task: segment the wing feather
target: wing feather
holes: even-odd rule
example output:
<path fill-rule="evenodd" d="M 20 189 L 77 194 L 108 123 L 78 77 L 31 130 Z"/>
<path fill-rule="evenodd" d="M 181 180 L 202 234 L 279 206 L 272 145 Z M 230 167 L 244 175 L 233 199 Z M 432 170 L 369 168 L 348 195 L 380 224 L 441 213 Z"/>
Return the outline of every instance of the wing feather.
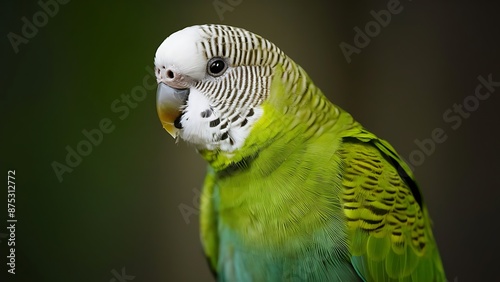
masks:
<path fill-rule="evenodd" d="M 417 185 L 409 168 L 399 157 L 387 142 L 374 138 L 370 139 L 365 132 L 360 139 L 354 138 L 344 138 L 344 142 L 338 153 L 342 160 L 343 170 L 341 177 L 343 210 L 346 217 L 351 244 L 350 248 L 352 256 L 351 261 L 359 275 L 366 281 L 445 281 L 445 277 L 441 262 L 431 230 L 429 218 Z"/>

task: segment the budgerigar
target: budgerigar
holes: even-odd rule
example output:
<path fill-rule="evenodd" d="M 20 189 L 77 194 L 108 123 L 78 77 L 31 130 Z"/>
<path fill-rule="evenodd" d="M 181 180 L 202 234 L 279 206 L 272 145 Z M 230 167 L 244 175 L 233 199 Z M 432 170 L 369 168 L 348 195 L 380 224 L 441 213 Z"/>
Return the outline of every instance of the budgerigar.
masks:
<path fill-rule="evenodd" d="M 162 125 L 172 136 L 193 144 L 209 166 L 201 198 L 200 228 L 202 245 L 210 266 L 219 281 L 445 281 L 445 276 L 436 243 L 431 230 L 431 222 L 412 172 L 390 144 L 363 128 L 351 115 L 329 101 L 303 70 L 271 42 L 244 29 L 221 25 L 199 25 L 186 28 L 170 35 L 158 48 L 155 57 L 155 70 L 158 84 L 157 107 Z"/>

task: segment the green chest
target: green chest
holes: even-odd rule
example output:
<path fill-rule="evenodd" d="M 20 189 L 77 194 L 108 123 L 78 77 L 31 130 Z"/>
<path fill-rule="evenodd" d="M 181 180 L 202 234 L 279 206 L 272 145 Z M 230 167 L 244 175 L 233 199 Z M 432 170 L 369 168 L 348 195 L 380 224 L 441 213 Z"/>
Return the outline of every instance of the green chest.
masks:
<path fill-rule="evenodd" d="M 343 237 L 343 234 L 338 234 L 344 225 L 344 218 L 340 208 L 338 173 L 335 165 L 332 161 L 333 155 L 323 151 L 322 156 L 299 150 L 280 160 L 260 157 L 249 164 L 245 169 L 241 169 L 234 173 L 219 174 L 217 178 L 216 192 L 218 200 L 216 206 L 220 228 L 227 228 L 239 236 L 252 247 L 266 248 L 271 247 L 294 248 L 294 244 L 303 245 L 303 240 L 321 240 L 314 239 L 312 234 L 317 231 L 329 230 L 331 236 Z M 328 165 L 323 165 L 320 161 L 328 161 Z"/>
<path fill-rule="evenodd" d="M 287 171 L 287 176 L 277 181 L 271 176 L 259 180 L 249 178 L 236 180 L 240 177 L 220 182 L 218 186 L 219 203 L 218 218 L 219 256 L 218 266 L 219 272 L 229 281 L 285 281 L 297 279 L 301 281 L 336 281 L 331 277 L 342 277 L 341 281 L 358 281 L 349 263 L 349 259 L 342 255 L 349 253 L 344 219 L 338 207 L 338 199 L 333 191 L 331 182 L 319 177 L 301 175 L 301 172 Z M 324 189 L 326 183 L 330 185 L 328 189 Z"/>

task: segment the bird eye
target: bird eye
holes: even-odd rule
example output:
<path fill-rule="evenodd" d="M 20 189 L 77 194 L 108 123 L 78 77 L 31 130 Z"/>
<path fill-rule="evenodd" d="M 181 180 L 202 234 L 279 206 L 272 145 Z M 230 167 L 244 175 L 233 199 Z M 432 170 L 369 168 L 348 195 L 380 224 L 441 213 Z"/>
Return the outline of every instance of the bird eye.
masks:
<path fill-rule="evenodd" d="M 216 57 L 211 59 L 210 60 L 207 65 L 207 69 L 209 74 L 212 76 L 216 77 L 222 75 L 225 71 L 227 69 L 227 65 L 225 61 L 221 58 Z"/>

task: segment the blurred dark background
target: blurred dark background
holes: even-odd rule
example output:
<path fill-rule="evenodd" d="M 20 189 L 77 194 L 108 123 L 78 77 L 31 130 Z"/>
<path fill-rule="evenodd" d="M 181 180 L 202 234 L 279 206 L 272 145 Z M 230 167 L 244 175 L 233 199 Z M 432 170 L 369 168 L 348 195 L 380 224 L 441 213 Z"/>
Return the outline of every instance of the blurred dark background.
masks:
<path fill-rule="evenodd" d="M 152 67 L 155 50 L 170 33 L 187 26 L 205 23 L 220 23 L 242 27 L 261 35 L 275 43 L 304 68 L 330 99 L 351 113 L 370 130 L 390 141 L 403 157 L 412 163 L 434 222 L 434 230 L 449 281 L 497 281 L 498 253 L 500 249 L 497 229 L 500 191 L 498 138 L 500 86 L 485 100 L 473 99 L 479 76 L 500 81 L 499 5 L 495 3 L 400 1 L 401 12 L 392 15 L 390 22 L 372 37 L 368 45 L 351 55 L 349 64 L 339 46 L 343 42 L 354 46 L 355 26 L 362 28 L 374 19 L 370 12 L 385 9 L 390 1 L 207 1 L 96 1 L 70 1 L 66 4 L 43 0 L 42 3 L 58 3 L 58 10 L 44 18 L 42 6 L 36 1 L 3 1 L 1 11 L 1 171 L 6 180 L 9 168 L 16 171 L 16 276 L 7 275 L 7 237 L 6 223 L 7 183 L 2 184 L 0 222 L 0 277 L 1 281 L 120 281 L 118 276 L 125 275 L 128 281 L 168 281 L 213 281 L 202 254 L 198 236 L 198 217 L 195 213 L 184 220 L 178 206 L 197 212 L 196 193 L 201 188 L 206 165 L 192 147 L 181 142 L 177 145 L 162 128 L 156 114 L 154 89 L 143 83 L 154 81 L 146 68 Z M 54 161 L 66 166 L 67 146 L 87 153 L 70 172 L 63 172 L 61 183 L 53 170 Z M 426 156 L 414 141 L 431 138 L 435 128 L 441 128 L 448 138 Z M 112 129 L 90 148 L 83 131 L 95 132 L 104 118 Z M 452 111 L 455 104 L 462 104 L 468 102 L 465 118 Z M 24 18 L 39 25 L 37 31 L 26 29 L 23 37 Z M 121 96 L 137 96 L 128 104 Z M 442 117 L 450 110 L 449 121 Z"/>

